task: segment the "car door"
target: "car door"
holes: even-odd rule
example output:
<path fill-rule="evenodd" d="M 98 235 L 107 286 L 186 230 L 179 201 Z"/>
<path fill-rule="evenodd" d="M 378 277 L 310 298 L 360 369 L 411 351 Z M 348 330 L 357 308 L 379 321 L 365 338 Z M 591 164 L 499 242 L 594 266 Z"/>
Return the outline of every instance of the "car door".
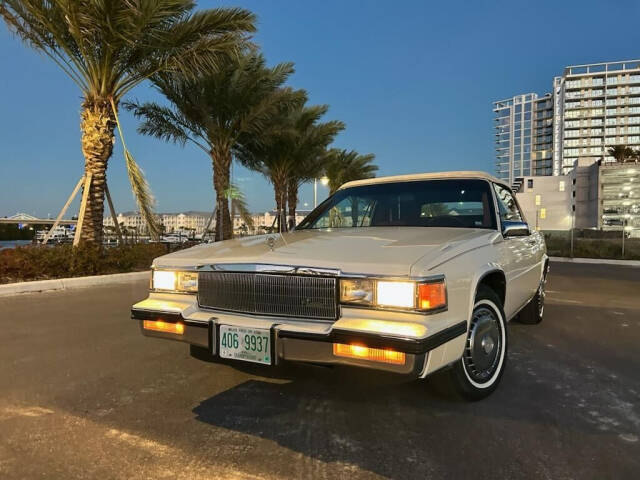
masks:
<path fill-rule="evenodd" d="M 527 235 L 508 237 L 503 239 L 498 245 L 502 259 L 503 267 L 506 279 L 506 287 L 505 314 L 510 317 L 529 301 L 534 294 L 539 284 L 540 274 L 539 262 L 541 243 L 538 232 Z M 498 184 L 493 184 L 495 191 L 501 227 L 504 232 L 504 224 L 510 222 L 526 222 L 514 196 L 508 187 Z"/>

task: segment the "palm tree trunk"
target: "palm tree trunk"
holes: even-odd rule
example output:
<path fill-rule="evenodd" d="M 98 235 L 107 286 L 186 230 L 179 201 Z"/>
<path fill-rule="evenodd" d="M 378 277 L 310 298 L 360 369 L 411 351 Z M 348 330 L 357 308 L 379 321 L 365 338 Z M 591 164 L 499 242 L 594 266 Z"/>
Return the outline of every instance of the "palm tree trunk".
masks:
<path fill-rule="evenodd" d="M 288 184 L 287 194 L 289 213 L 288 211 L 289 219 L 289 223 L 288 228 L 293 229 L 296 224 L 296 209 L 298 201 L 298 190 L 299 186 L 296 180 L 290 180 Z"/>
<path fill-rule="evenodd" d="M 277 214 L 277 225 L 278 231 L 287 231 L 286 212 L 286 180 L 276 178 L 272 178 L 272 182 L 274 186 L 275 197 Z"/>
<path fill-rule="evenodd" d="M 215 241 L 231 239 L 233 235 L 233 230 L 227 195 L 230 184 L 230 177 L 231 155 L 230 150 L 223 147 L 219 149 L 214 149 L 211 153 L 213 168 L 213 182 L 216 195 L 216 218 Z"/>
<path fill-rule="evenodd" d="M 85 174 L 91 173 L 92 177 L 87 200 L 84 219 L 81 229 L 80 236 L 81 242 L 101 245 L 103 233 L 104 203 L 106 176 L 108 161 L 112 154 L 115 139 L 114 130 L 116 125 L 115 116 L 108 99 L 92 100 L 84 99 L 81 115 L 82 149 L 85 160 Z"/>

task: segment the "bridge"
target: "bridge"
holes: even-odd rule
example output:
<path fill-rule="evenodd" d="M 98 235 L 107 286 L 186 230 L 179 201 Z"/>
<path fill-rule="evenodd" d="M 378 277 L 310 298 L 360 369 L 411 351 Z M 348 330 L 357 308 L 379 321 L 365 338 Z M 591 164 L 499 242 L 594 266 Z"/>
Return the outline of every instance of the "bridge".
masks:
<path fill-rule="evenodd" d="M 27 214 L 21 213 L 8 217 L 0 218 L 0 224 L 4 224 L 39 225 L 52 225 L 57 222 L 55 219 L 45 218 L 38 218 Z M 57 223 L 60 225 L 73 225 L 77 224 L 77 219 L 62 219 Z"/>

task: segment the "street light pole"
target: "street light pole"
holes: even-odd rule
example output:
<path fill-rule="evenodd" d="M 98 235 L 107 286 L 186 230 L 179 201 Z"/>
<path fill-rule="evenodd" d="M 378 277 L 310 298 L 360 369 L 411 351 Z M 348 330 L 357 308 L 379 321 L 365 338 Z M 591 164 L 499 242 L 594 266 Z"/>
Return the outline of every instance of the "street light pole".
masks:
<path fill-rule="evenodd" d="M 314 210 L 317 206 L 317 183 L 318 179 L 314 177 Z M 329 178 L 325 176 L 324 176 L 320 178 L 320 182 L 323 186 L 327 186 L 329 183 Z"/>

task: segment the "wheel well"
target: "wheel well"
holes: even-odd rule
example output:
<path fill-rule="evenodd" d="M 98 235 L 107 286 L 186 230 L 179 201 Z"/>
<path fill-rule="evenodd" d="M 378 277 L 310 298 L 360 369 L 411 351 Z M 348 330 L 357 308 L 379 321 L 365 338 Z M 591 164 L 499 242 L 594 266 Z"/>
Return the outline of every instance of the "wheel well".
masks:
<path fill-rule="evenodd" d="M 505 277 L 503 272 L 499 271 L 493 271 L 482 277 L 477 286 L 484 285 L 493 290 L 500 299 L 503 306 L 504 306 L 506 291 L 506 282 Z"/>

